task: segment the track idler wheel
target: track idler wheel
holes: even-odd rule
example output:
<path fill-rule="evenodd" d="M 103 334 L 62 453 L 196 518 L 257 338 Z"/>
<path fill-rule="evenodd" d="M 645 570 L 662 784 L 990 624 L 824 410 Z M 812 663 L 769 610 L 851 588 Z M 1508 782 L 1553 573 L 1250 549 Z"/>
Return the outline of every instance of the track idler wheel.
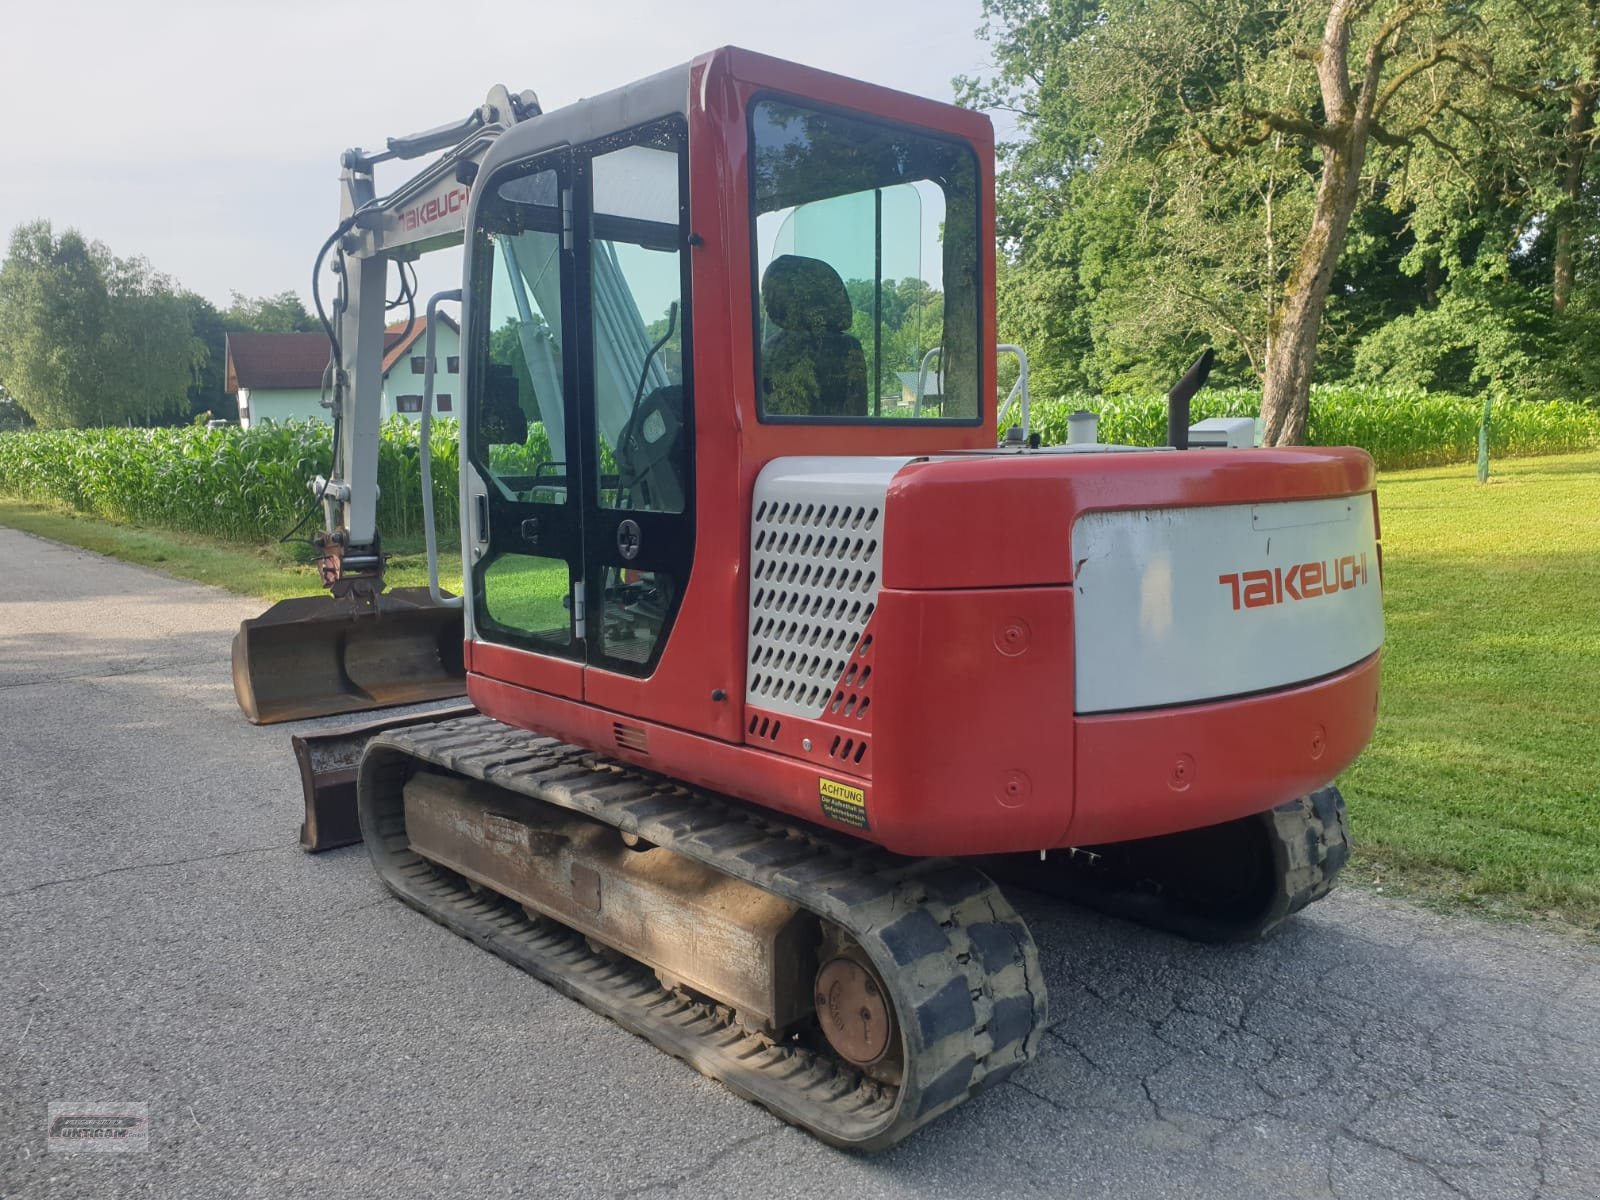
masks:
<path fill-rule="evenodd" d="M 815 998 L 818 1021 L 829 1044 L 842 1058 L 856 1066 L 866 1068 L 880 1063 L 898 1043 L 898 1025 L 892 1003 L 882 983 L 868 965 L 856 957 L 841 955 L 829 959 L 822 964 L 816 976 Z"/>

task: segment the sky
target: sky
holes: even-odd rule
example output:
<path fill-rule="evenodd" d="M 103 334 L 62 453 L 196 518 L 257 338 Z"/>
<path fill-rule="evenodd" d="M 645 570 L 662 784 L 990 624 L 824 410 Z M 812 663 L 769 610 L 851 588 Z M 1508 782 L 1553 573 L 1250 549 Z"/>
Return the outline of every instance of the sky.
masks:
<path fill-rule="evenodd" d="M 453 121 L 480 105 L 492 83 L 535 90 L 546 111 L 683 62 L 713 47 L 734 44 L 937 99 L 951 100 L 953 76 L 985 71 L 989 47 L 977 38 L 981 0 L 681 0 L 677 3 L 601 0 L 584 3 L 386 0 L 382 4 L 347 0 L 55 0 L 0 0 L 0 235 L 39 217 L 106 243 L 118 257 L 142 256 L 179 283 L 225 307 L 232 291 L 255 297 L 293 289 L 309 302 L 311 258 L 338 218 L 338 154 L 351 145 L 380 149 L 385 139 Z M 459 284 L 459 254 L 430 256 L 420 272 L 423 295 Z M 389 190 L 423 163 L 418 159 L 378 175 L 379 190 Z"/>

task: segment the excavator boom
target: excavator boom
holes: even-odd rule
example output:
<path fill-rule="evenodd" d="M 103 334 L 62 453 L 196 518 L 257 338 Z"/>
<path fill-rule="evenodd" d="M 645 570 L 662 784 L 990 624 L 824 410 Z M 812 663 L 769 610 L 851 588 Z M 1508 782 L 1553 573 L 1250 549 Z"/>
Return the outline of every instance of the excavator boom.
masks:
<path fill-rule="evenodd" d="M 381 153 L 350 149 L 341 158 L 341 221 L 317 258 L 315 279 L 329 254 L 339 286 L 324 324 L 329 335 L 334 458 L 329 475 L 308 481 L 325 525 L 314 539 L 328 596 L 289 599 L 242 623 L 232 647 L 233 679 L 237 702 L 251 723 L 268 724 L 460 696 L 465 690 L 463 658 L 464 625 L 458 600 L 423 589 L 385 590 L 383 553 L 376 521 L 379 434 L 383 411 L 382 376 L 390 262 L 398 265 L 414 323 L 415 298 L 403 283 L 407 263 L 422 254 L 462 243 L 470 188 L 478 165 L 504 130 L 540 111 L 533 92 L 514 94 L 497 85 L 480 107 L 458 122 L 389 141 Z M 384 197 L 376 193 L 374 169 L 381 162 L 438 154 L 426 168 Z"/>

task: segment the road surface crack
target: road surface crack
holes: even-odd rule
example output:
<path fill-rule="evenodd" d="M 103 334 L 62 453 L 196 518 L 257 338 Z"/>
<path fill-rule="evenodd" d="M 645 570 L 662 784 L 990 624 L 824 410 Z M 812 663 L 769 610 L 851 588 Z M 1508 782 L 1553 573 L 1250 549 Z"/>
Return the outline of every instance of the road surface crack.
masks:
<path fill-rule="evenodd" d="M 50 880 L 0 894 L 0 899 L 7 899 L 40 891 L 45 889 L 90 881 L 111 875 L 144 870 L 178 866 L 193 863 L 275 851 L 285 847 L 275 845 L 264 847 L 251 847 L 167 861 L 140 863 L 108 868 L 104 870 L 81 876 Z"/>
<path fill-rule="evenodd" d="M 20 680 L 12 682 L 0 682 L 0 690 L 12 690 L 30 687 L 47 686 L 86 680 L 93 681 L 172 670 L 178 668 L 205 666 L 214 664 L 214 655 L 202 658 L 156 661 L 140 659 L 137 664 L 114 670 L 51 674 L 41 678 Z"/>
<path fill-rule="evenodd" d="M 614 1193 L 615 1200 L 659 1190 L 673 1190 L 703 1178 L 722 1160 L 753 1143 L 782 1131 L 779 1125 L 745 1136 L 718 1150 L 695 1167 L 678 1175 L 645 1183 Z"/>

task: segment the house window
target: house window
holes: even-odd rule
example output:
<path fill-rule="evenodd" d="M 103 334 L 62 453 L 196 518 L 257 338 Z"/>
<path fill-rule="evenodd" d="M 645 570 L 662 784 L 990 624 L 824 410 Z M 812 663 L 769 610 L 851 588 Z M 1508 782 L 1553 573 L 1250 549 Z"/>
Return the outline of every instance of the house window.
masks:
<path fill-rule="evenodd" d="M 410 395 L 399 395 L 396 399 L 396 411 L 400 413 L 421 413 L 423 396 L 416 394 Z"/>
<path fill-rule="evenodd" d="M 451 394 L 438 394 L 436 398 L 437 412 L 444 413 L 453 411 L 452 398 Z"/>
<path fill-rule="evenodd" d="M 459 356 L 447 356 L 447 372 L 453 374 L 458 374 L 460 361 Z"/>
<path fill-rule="evenodd" d="M 420 375 L 425 373 L 426 369 L 426 356 L 419 355 L 410 357 L 411 368 L 414 374 Z"/>

